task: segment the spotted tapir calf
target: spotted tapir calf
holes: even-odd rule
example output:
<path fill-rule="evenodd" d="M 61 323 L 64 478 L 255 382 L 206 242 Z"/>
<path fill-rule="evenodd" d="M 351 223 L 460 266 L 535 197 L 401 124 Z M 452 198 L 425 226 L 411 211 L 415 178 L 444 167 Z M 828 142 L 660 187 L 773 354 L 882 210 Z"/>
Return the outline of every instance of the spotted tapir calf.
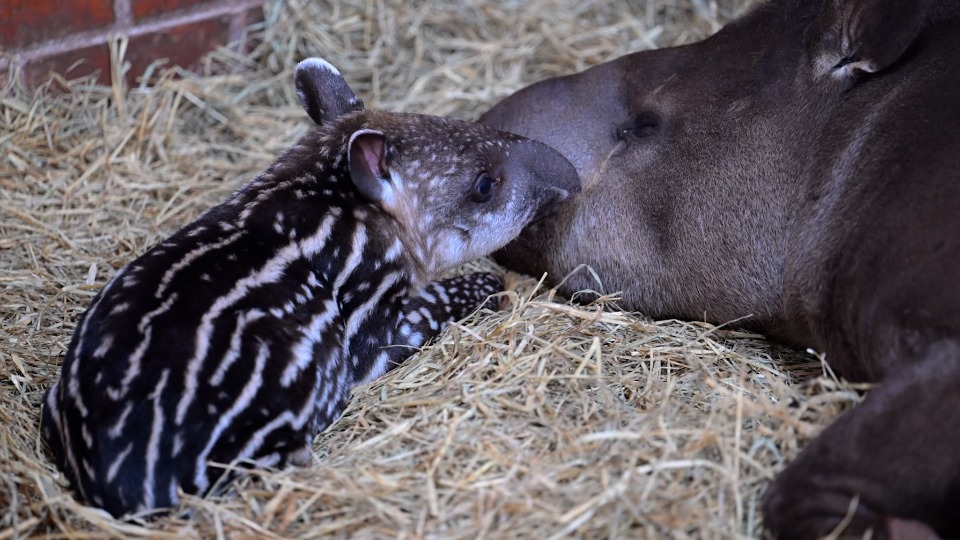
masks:
<path fill-rule="evenodd" d="M 573 165 L 549 146 L 475 124 L 438 117 L 367 110 L 334 66 L 316 57 L 298 64 L 295 81 L 301 104 L 317 125 L 248 185 L 116 273 L 93 301 L 79 321 L 62 368 L 61 378 L 46 394 L 42 428 L 57 463 L 81 498 L 117 516 L 177 505 L 181 493 L 206 494 L 224 472 L 217 464 L 241 461 L 266 466 L 309 463 L 312 438 L 339 417 L 354 386 L 383 375 L 451 322 L 467 315 L 503 286 L 499 277 L 485 272 L 438 280 L 441 272 L 502 247 L 525 226 L 580 189 Z"/>
<path fill-rule="evenodd" d="M 749 316 L 742 324 L 789 343 L 821 350 L 836 373 L 851 380 L 880 382 L 863 403 L 826 429 L 768 488 L 762 501 L 766 527 L 778 538 L 813 538 L 833 531 L 852 510 L 847 534 L 872 530 L 875 539 L 926 532 L 960 537 L 960 0 L 768 0 L 702 43 L 631 54 L 577 74 L 543 81 L 510 96 L 481 117 L 485 124 L 546 142 L 563 153 L 580 173 L 584 192 L 549 219 L 536 223 L 496 256 L 509 267 L 559 280 L 582 263 L 595 269 L 607 290 L 623 290 L 624 305 L 656 316 L 729 321 Z M 595 285 L 585 273 L 565 281 L 566 293 Z"/>

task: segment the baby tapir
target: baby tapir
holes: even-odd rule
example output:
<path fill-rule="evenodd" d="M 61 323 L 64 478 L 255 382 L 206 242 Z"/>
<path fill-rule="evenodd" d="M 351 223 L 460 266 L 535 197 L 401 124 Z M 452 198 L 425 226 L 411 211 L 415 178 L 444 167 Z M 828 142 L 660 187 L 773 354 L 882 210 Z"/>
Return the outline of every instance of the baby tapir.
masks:
<path fill-rule="evenodd" d="M 385 373 L 450 322 L 466 315 L 503 286 L 499 278 L 486 272 L 432 282 L 441 272 L 501 247 L 554 204 L 579 191 L 579 178 L 569 161 L 545 145 L 479 125 L 435 117 L 365 110 L 336 69 L 320 59 L 307 59 L 296 67 L 296 87 L 305 110 L 318 125 L 251 183 L 118 272 L 92 302 L 78 324 L 62 368 L 62 377 L 46 395 L 42 429 L 58 463 L 81 498 L 118 515 L 177 504 L 179 492 L 205 494 L 224 471 L 207 463 L 252 462 L 266 467 L 309 463 L 311 439 L 340 415 L 351 388 Z"/>
<path fill-rule="evenodd" d="M 848 535 L 872 530 L 875 538 L 933 529 L 952 538 L 960 534 L 960 0 L 768 0 L 701 43 L 628 55 L 580 73 L 540 82 L 504 100 L 482 118 L 483 123 L 544 141 L 568 157 L 581 174 L 584 191 L 496 255 L 507 266 L 560 280 L 582 263 L 592 266 L 608 291 L 623 291 L 623 305 L 658 317 L 703 318 L 719 323 L 734 321 L 790 343 L 823 351 L 833 370 L 844 378 L 880 382 L 863 403 L 826 429 L 770 486 L 763 501 L 765 525 L 779 538 L 816 538 L 844 525 Z M 597 287 L 585 272 L 564 281 L 564 292 Z"/>

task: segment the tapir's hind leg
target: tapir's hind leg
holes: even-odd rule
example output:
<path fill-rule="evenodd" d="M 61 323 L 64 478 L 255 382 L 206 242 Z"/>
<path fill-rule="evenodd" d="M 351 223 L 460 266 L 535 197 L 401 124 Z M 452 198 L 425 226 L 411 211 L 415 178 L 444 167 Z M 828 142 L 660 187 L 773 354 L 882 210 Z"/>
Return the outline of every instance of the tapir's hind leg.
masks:
<path fill-rule="evenodd" d="M 872 528 L 875 538 L 924 537 L 925 524 L 948 538 L 960 537 L 960 347 L 945 345 L 929 352 L 924 360 L 892 373 L 859 406 L 843 415 L 806 448 L 798 457 L 769 487 L 764 496 L 764 518 L 767 527 L 780 539 L 812 539 L 828 534 L 848 518 L 849 523 L 843 535 L 859 535 Z"/>

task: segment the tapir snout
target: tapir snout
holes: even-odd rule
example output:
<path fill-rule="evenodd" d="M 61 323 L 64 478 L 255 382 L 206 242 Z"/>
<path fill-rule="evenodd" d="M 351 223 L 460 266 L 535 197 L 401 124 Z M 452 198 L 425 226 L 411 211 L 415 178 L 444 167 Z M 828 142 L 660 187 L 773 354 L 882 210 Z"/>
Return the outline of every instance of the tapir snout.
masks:
<path fill-rule="evenodd" d="M 509 160 L 520 160 L 520 165 L 540 180 L 537 187 L 551 195 L 555 203 L 560 203 L 580 193 L 581 189 L 581 181 L 578 173 L 573 165 L 553 148 L 543 143 L 533 140 L 523 140 L 521 151 L 512 153 Z"/>
<path fill-rule="evenodd" d="M 583 183 L 589 185 L 599 168 L 605 141 L 611 135 L 608 131 L 611 118 L 618 118 L 624 115 L 615 94 L 609 90 L 618 86 L 617 66 L 607 64 L 582 73 L 542 81 L 519 91 L 508 100 L 495 106 L 483 115 L 480 121 L 490 126 L 519 134 L 530 133 L 529 138 L 541 141 L 554 148 L 564 155 L 576 169 Z M 585 102 L 592 102 L 592 109 L 588 111 L 582 107 Z"/>

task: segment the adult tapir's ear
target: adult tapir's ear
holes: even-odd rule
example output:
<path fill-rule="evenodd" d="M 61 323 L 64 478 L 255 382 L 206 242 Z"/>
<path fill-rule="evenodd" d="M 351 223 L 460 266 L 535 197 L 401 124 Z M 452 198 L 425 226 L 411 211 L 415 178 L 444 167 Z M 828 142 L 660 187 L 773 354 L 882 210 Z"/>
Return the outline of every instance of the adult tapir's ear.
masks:
<path fill-rule="evenodd" d="M 364 108 L 363 102 L 357 98 L 337 69 L 323 59 L 317 58 L 307 58 L 297 65 L 295 75 L 295 83 L 297 94 L 302 105 L 312 120 L 319 125 L 326 123 L 346 113 Z"/>
<path fill-rule="evenodd" d="M 348 144 L 349 170 L 353 182 L 359 191 L 369 200 L 375 202 L 392 201 L 393 189 L 386 160 L 387 144 L 384 134 L 378 131 L 367 129 L 361 129 L 352 134 Z"/>
<path fill-rule="evenodd" d="M 822 75 L 830 75 L 837 78 L 847 78 L 862 73 L 875 73 L 887 68 L 899 59 L 911 45 L 923 27 L 931 0 L 825 0 L 818 30 L 820 35 L 815 58 L 817 72 Z"/>

